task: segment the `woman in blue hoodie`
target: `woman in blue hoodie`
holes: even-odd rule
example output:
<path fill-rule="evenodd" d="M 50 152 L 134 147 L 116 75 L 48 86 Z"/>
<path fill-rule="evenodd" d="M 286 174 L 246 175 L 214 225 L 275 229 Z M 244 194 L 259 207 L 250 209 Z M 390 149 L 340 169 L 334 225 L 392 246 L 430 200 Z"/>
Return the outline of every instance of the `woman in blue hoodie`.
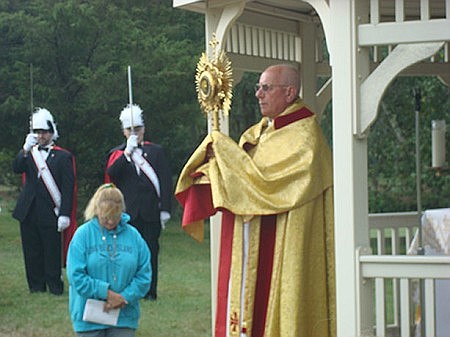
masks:
<path fill-rule="evenodd" d="M 140 315 L 139 300 L 144 297 L 149 290 L 151 277 L 150 253 L 147 245 L 137 230 L 127 222 L 131 219 L 128 214 L 124 213 L 125 207 L 123 195 L 113 184 L 105 184 L 99 187 L 89 202 L 85 212 L 86 223 L 78 228 L 69 246 L 67 261 L 67 273 L 69 284 L 69 306 L 74 330 L 78 337 L 133 337 L 137 328 Z M 120 309 L 116 324 L 109 325 L 96 322 L 96 319 L 86 317 L 85 308 L 88 299 L 99 300 L 103 301 L 99 314 L 103 312 L 113 312 Z"/>

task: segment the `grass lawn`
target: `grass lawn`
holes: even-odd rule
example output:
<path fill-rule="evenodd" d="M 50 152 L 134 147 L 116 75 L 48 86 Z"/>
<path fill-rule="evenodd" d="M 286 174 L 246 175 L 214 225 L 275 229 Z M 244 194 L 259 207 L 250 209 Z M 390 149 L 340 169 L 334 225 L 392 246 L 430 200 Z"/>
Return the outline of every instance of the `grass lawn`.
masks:
<path fill-rule="evenodd" d="M 158 291 L 158 302 L 141 301 L 141 321 L 136 337 L 162 337 L 211 336 L 210 268 L 209 249 L 209 233 L 205 233 L 206 241 L 200 245 L 182 231 L 179 222 L 174 220 L 170 222 L 161 237 L 160 265 Z M 30 294 L 26 283 L 18 221 L 11 218 L 12 203 L 3 196 L 0 201 L 0 337 L 59 337 L 74 336 L 68 309 L 68 287 L 65 275 L 65 293 L 61 296 L 55 296 L 48 293 Z"/>

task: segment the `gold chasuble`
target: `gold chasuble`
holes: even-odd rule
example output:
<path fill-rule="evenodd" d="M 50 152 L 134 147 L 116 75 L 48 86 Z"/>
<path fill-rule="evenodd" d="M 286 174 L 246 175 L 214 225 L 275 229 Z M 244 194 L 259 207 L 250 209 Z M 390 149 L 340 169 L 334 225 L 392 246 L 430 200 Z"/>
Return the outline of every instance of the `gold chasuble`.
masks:
<path fill-rule="evenodd" d="M 181 173 L 176 190 L 176 197 L 184 208 L 183 229 L 199 241 L 203 239 L 203 220 L 219 210 L 223 212 L 215 332 L 215 337 L 237 336 L 266 337 L 331 337 L 336 335 L 333 202 L 331 153 L 313 113 L 304 106 L 302 100 L 298 100 L 271 122 L 266 117 L 243 133 L 238 146 L 232 139 L 217 131 L 213 131 L 194 152 Z M 207 145 L 211 145 L 215 156 L 206 162 Z"/>

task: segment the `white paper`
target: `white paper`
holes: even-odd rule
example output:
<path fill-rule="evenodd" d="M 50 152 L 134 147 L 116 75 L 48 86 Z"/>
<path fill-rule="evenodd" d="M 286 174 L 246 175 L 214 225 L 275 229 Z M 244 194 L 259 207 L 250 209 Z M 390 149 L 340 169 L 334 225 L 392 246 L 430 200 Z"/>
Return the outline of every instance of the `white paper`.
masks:
<path fill-rule="evenodd" d="M 88 299 L 86 303 L 83 315 L 83 320 L 86 321 L 113 326 L 117 325 L 118 317 L 121 309 L 112 309 L 107 312 L 104 311 L 104 306 L 106 302 L 104 301 L 92 299 Z"/>

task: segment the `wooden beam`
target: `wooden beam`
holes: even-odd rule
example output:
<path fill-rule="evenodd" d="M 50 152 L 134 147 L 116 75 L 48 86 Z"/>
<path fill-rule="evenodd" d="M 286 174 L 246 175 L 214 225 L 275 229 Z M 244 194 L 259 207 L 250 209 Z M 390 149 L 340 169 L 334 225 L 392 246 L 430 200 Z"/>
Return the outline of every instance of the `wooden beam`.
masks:
<path fill-rule="evenodd" d="M 358 26 L 358 45 L 361 46 L 390 45 L 391 44 L 410 43 L 433 42 L 450 41 L 450 19 L 434 19 L 436 20 L 422 21 L 394 22 L 374 24 L 362 24 Z"/>

